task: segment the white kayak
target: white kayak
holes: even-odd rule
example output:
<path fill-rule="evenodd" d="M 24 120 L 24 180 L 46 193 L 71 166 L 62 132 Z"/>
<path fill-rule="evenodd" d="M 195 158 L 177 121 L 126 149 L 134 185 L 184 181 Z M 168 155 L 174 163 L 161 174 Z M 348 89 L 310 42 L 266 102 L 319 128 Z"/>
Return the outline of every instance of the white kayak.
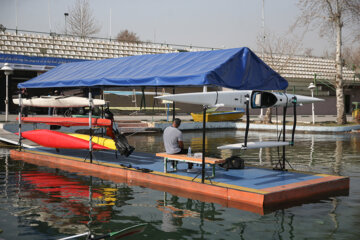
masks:
<path fill-rule="evenodd" d="M 182 93 L 184 94 L 167 95 L 155 97 L 164 100 L 193 104 L 197 104 L 206 105 L 212 107 L 217 107 L 224 106 L 228 107 L 245 108 L 247 98 L 249 101 L 249 107 L 253 109 L 260 108 L 277 107 L 284 106 L 293 107 L 293 98 L 296 98 L 296 104 L 310 103 L 324 101 L 323 99 L 299 95 L 290 94 L 278 92 L 272 92 L 252 90 L 242 90 L 240 91 L 230 91 L 208 92 Z"/>
<path fill-rule="evenodd" d="M 260 142 L 248 142 L 246 148 L 244 143 L 240 143 L 234 144 L 225 145 L 217 147 L 217 149 L 222 149 L 220 150 L 227 149 L 242 149 L 240 150 L 253 149 L 264 148 L 273 147 L 277 147 L 291 145 L 291 143 L 289 142 L 271 141 L 264 141 Z"/>
<path fill-rule="evenodd" d="M 39 97 L 35 97 L 28 99 L 23 98 L 22 101 L 22 106 L 41 107 L 67 108 L 72 107 L 84 107 L 89 106 L 89 99 L 84 97 L 70 96 L 43 96 Z M 100 106 L 105 105 L 105 101 L 100 99 L 93 99 L 93 105 L 96 106 Z M 13 99 L 13 103 L 18 105 L 19 104 L 19 100 L 20 99 L 17 98 Z"/>

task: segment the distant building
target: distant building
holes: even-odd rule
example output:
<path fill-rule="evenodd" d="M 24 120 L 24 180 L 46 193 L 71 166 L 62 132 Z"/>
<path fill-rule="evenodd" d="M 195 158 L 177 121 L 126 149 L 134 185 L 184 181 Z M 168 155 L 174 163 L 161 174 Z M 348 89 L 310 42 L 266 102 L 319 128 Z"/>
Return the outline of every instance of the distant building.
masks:
<path fill-rule="evenodd" d="M 205 48 L 165 44 L 143 43 L 130 43 L 104 39 L 82 38 L 67 36 L 26 33 L 4 32 L 0 31 L 0 69 L 6 61 L 15 70 L 9 81 L 10 96 L 17 93 L 17 84 L 30 79 L 60 64 L 68 62 L 105 59 L 147 54 L 156 54 L 189 51 L 213 50 L 209 48 Z M 326 103 L 317 103 L 316 114 L 336 114 L 336 103 L 334 83 L 335 69 L 335 64 L 334 60 L 313 57 L 274 55 L 264 55 L 258 54 L 267 64 L 289 81 L 287 92 L 304 95 L 311 95 L 308 87 L 311 82 L 315 83 L 317 87 L 314 91 L 315 96 L 326 99 Z M 347 114 L 351 112 L 351 102 L 360 100 L 360 78 L 355 76 L 355 72 L 344 67 L 345 105 Z M 122 102 L 121 106 L 131 106 L 135 105 L 134 98 L 123 96 L 108 96 L 113 103 Z M 0 111 L 4 111 L 5 107 L 4 101 L 5 97 L 5 75 L 1 71 L 0 76 Z M 178 104 L 179 112 L 200 111 L 201 107 L 190 107 L 185 104 Z M 175 92 L 200 91 L 203 88 L 178 88 Z M 310 114 L 310 107 L 306 106 L 298 110 L 300 114 Z M 155 105 L 152 96 L 146 96 L 147 106 Z M 48 94 L 52 89 L 38 89 L 37 94 Z M 16 112 L 17 107 L 10 103 L 10 112 Z M 135 96 L 138 105 L 140 106 L 142 96 Z M 171 93 L 173 89 L 165 89 Z M 160 93 L 163 89 L 157 89 Z M 123 101 L 118 101 L 120 97 Z"/>
<path fill-rule="evenodd" d="M 327 114 L 336 115 L 335 79 L 336 70 L 335 67 L 335 60 L 331 59 L 326 59 L 318 57 L 292 56 L 282 55 L 264 55 L 263 60 L 271 67 L 283 76 L 289 83 L 287 90 L 287 92 L 301 95 L 310 95 L 311 93 L 308 87 L 310 83 L 314 83 L 316 87 L 314 90 L 314 96 L 325 99 L 326 101 L 322 103 L 316 103 L 316 114 L 324 115 Z M 347 114 L 351 114 L 351 103 L 355 101 L 360 101 L 360 80 L 354 71 L 349 69 L 343 65 L 344 96 L 345 104 L 345 110 Z M 311 114 L 310 105 L 299 108 L 299 114 Z"/>

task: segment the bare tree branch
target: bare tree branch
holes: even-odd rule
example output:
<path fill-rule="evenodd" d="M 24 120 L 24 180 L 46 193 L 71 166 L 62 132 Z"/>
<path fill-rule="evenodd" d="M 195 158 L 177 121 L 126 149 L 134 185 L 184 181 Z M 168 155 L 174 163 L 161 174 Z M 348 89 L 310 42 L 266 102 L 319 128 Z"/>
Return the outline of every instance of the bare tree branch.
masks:
<path fill-rule="evenodd" d="M 287 37 L 278 36 L 271 34 L 267 34 L 265 37 L 265 41 L 259 37 L 257 41 L 258 48 L 264 55 L 262 56 L 265 60 L 268 65 L 280 74 L 281 74 L 288 64 L 290 59 L 299 51 L 301 50 L 302 46 L 301 41 L 302 43 L 303 36 L 299 37 Z M 279 56 L 282 56 L 283 61 L 279 62 Z"/>
<path fill-rule="evenodd" d="M 273 69 L 280 74 L 282 74 L 289 64 L 290 60 L 301 47 L 301 42 L 304 35 L 299 38 L 287 38 L 274 35 L 270 34 L 266 34 L 265 39 L 262 37 L 258 37 L 257 44 L 260 49 L 262 53 L 262 59 Z M 272 123 L 272 112 L 271 108 L 267 108 L 263 121 L 265 123 Z"/>
<path fill-rule="evenodd" d="M 87 37 L 97 33 L 101 30 L 97 23 L 92 13 L 88 0 L 77 0 L 74 5 L 69 11 L 68 24 L 69 22 L 70 32 L 71 34 L 76 36 L 83 37 Z"/>
<path fill-rule="evenodd" d="M 353 70 L 358 74 L 360 73 L 360 47 L 354 48 L 356 47 L 345 47 L 343 52 L 343 56 L 345 60 L 345 65 L 349 68 Z"/>

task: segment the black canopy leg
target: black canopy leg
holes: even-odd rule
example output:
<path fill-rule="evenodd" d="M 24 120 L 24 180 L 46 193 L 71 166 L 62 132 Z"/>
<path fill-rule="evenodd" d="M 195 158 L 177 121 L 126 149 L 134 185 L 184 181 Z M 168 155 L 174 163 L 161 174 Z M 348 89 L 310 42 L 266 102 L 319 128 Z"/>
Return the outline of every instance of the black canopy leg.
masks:
<path fill-rule="evenodd" d="M 176 120 L 175 119 L 175 101 L 173 101 L 173 113 L 172 111 L 173 116 L 173 120 L 172 121 Z M 175 86 L 173 89 L 173 94 L 175 94 Z"/>
<path fill-rule="evenodd" d="M 244 146 L 246 149 L 247 145 L 248 136 L 249 128 L 250 121 L 249 110 L 249 95 L 244 96 L 246 97 L 246 102 L 245 100 L 246 108 L 246 129 L 245 133 Z"/>
<path fill-rule="evenodd" d="M 206 116 L 207 106 L 204 106 L 203 109 L 203 134 L 202 151 L 202 183 L 204 183 L 205 179 L 205 145 L 206 129 Z"/>
<path fill-rule="evenodd" d="M 297 104 L 297 100 L 295 96 L 293 98 L 292 104 L 293 102 L 293 116 L 294 114 L 293 118 L 294 116 L 293 122 L 292 137 L 291 145 L 293 146 L 294 144 L 294 139 L 296 126 L 297 118 L 296 108 Z"/>

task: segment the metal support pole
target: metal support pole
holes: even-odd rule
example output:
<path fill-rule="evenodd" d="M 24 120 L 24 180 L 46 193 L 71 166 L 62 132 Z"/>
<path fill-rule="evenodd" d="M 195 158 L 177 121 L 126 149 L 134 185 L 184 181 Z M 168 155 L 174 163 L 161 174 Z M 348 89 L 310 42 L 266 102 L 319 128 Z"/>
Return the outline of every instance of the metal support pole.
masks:
<path fill-rule="evenodd" d="M 90 163 L 92 163 L 93 152 L 92 141 L 92 109 L 93 103 L 91 89 L 89 89 L 89 96 L 88 94 L 89 98 L 89 145 Z"/>
<path fill-rule="evenodd" d="M 64 13 L 65 21 L 65 35 L 67 35 L 67 17 L 69 14 L 68 13 Z"/>
<path fill-rule="evenodd" d="M 166 102 L 167 112 L 167 121 L 169 121 L 169 105 L 171 104 L 167 103 Z"/>
<path fill-rule="evenodd" d="M 246 100 L 245 102 L 246 106 L 246 129 L 245 134 L 244 145 L 245 149 L 247 146 L 248 134 L 250 121 L 249 112 L 249 95 L 247 95 L 245 96 Z"/>
<path fill-rule="evenodd" d="M 145 88 L 143 87 L 141 88 L 142 94 L 141 100 L 140 111 L 144 106 L 145 111 L 146 110 L 146 106 L 145 93 Z"/>
<path fill-rule="evenodd" d="M 293 122 L 292 137 L 291 144 L 293 147 L 294 143 L 294 139 L 296 126 L 297 120 L 297 115 L 296 111 L 297 99 L 296 97 L 293 97 L 293 102 L 292 100 L 293 106 L 293 113 L 294 117 Z"/>
<path fill-rule="evenodd" d="M 9 74 L 10 76 L 13 72 L 13 69 L 10 67 L 8 63 L 5 63 L 1 70 L 3 70 L 6 77 L 6 87 L 5 92 L 6 90 L 5 105 L 5 119 L 6 123 L 8 121 L 9 109 L 9 88 L 8 84 L 9 78 Z"/>
<path fill-rule="evenodd" d="M 283 142 L 287 141 L 286 140 L 286 118 L 287 104 L 283 109 Z M 282 163 L 281 170 L 285 170 L 285 160 L 286 162 L 285 151 L 286 147 L 284 146 L 283 145 L 282 159 Z"/>
<path fill-rule="evenodd" d="M 286 129 L 285 129 L 286 127 L 286 118 L 287 106 L 286 106 L 284 107 L 283 108 L 283 140 L 285 143 L 286 138 L 285 140 L 286 137 L 285 135 Z"/>
<path fill-rule="evenodd" d="M 317 85 L 317 75 L 315 72 L 314 77 L 314 83 L 313 83 L 316 87 Z M 318 96 L 318 88 L 316 88 L 316 93 Z"/>
<path fill-rule="evenodd" d="M 22 146 L 22 142 L 21 127 L 21 122 L 22 110 L 22 106 L 21 91 L 20 92 L 18 96 L 19 100 L 19 107 L 18 124 L 19 146 L 19 150 L 21 151 Z"/>
<path fill-rule="evenodd" d="M 317 86 L 312 83 L 310 83 L 308 87 L 308 88 L 311 92 L 311 96 L 313 99 L 314 95 L 314 90 L 316 87 Z M 312 101 L 312 122 L 314 126 L 315 123 L 315 115 L 314 108 L 314 104 Z M 316 75 L 315 73 L 315 77 L 314 81 L 316 81 Z"/>
<path fill-rule="evenodd" d="M 175 101 L 173 101 L 173 117 L 172 121 L 176 120 L 175 119 Z M 173 89 L 173 94 L 175 94 L 175 86 Z"/>
<path fill-rule="evenodd" d="M 101 105 L 101 118 L 104 119 L 104 105 Z M 103 100 L 105 99 L 104 94 L 104 90 L 105 89 L 101 88 L 101 95 L 100 95 L 102 100 Z M 103 138 L 105 134 L 104 129 L 105 128 L 101 128 L 101 135 Z"/>
<path fill-rule="evenodd" d="M 204 106 L 203 109 L 203 133 L 202 150 L 202 183 L 204 183 L 205 179 L 205 145 L 206 129 L 206 116 L 207 106 Z"/>
<path fill-rule="evenodd" d="M 315 123 L 315 113 L 314 106 L 314 102 L 312 102 L 312 120 L 313 126 Z M 311 96 L 314 97 L 314 91 L 315 90 L 311 89 Z"/>
<path fill-rule="evenodd" d="M 5 113 L 6 111 L 5 119 L 6 123 L 8 121 L 9 107 L 8 91 L 8 77 L 9 77 L 7 73 L 6 75 L 6 91 L 5 106 L 6 108 Z"/>

